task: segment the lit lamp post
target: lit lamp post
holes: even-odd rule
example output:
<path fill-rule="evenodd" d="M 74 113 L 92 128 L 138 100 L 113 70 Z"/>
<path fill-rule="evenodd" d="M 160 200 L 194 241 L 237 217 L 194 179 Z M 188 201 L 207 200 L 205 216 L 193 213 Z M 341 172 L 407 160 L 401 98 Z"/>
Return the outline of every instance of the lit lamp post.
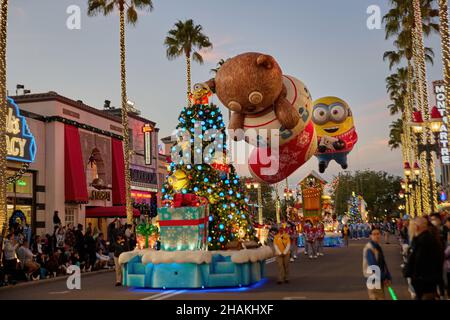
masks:
<path fill-rule="evenodd" d="M 431 212 L 435 212 L 435 197 L 436 191 L 435 187 L 432 182 L 432 171 L 435 169 L 431 167 L 432 159 L 432 152 L 435 152 L 438 157 L 440 156 L 439 146 L 438 139 L 440 130 L 443 123 L 442 117 L 436 107 L 433 107 L 430 116 L 430 120 L 426 121 L 423 120 L 422 113 L 418 111 L 413 112 L 413 121 L 411 124 L 414 133 L 416 137 L 416 143 L 418 151 L 419 158 L 422 153 L 425 153 L 426 157 L 427 170 L 428 180 L 430 184 L 429 196 L 431 208 Z M 425 129 L 426 128 L 430 129 L 433 134 L 434 138 L 434 142 L 425 142 L 424 144 L 420 137 Z"/>
<path fill-rule="evenodd" d="M 253 189 L 251 188 L 257 189 L 258 195 L 258 222 L 261 226 L 263 223 L 263 216 L 262 199 L 261 184 L 257 182 L 246 181 L 246 187 L 249 189 Z"/>
<path fill-rule="evenodd" d="M 402 190 L 400 191 L 399 196 L 401 199 L 405 198 L 405 209 L 407 213 L 417 216 L 417 206 L 413 203 L 414 196 L 416 188 L 419 184 L 418 183 L 418 178 L 416 174 L 417 172 L 418 164 L 414 162 L 414 166 L 412 169 L 409 162 L 404 162 L 404 172 L 406 179 L 401 181 L 401 186 Z M 420 175 L 420 169 L 419 172 Z"/>

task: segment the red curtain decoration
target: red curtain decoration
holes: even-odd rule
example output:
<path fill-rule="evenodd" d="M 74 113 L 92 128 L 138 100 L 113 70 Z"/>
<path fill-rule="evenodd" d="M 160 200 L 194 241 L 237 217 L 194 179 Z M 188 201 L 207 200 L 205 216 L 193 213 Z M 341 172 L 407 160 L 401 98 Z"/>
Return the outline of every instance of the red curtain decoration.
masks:
<path fill-rule="evenodd" d="M 126 207 L 124 206 L 115 206 L 113 207 L 87 207 L 86 210 L 86 218 L 92 218 L 109 217 L 113 218 L 114 217 L 118 217 L 125 218 L 126 216 Z M 140 211 L 134 208 L 133 209 L 133 216 L 135 217 L 139 217 L 140 215 Z"/>
<path fill-rule="evenodd" d="M 114 138 L 111 139 L 112 151 L 112 197 L 113 205 L 125 205 L 126 201 L 125 194 L 125 166 L 124 159 L 123 146 L 122 141 Z"/>
<path fill-rule="evenodd" d="M 79 132 L 77 127 L 71 125 L 65 124 L 64 133 L 64 152 L 65 158 L 64 162 L 65 174 L 64 173 L 65 181 L 65 201 L 75 203 L 87 203 L 88 201 L 87 180 L 86 182 L 85 167 L 83 162 Z"/>

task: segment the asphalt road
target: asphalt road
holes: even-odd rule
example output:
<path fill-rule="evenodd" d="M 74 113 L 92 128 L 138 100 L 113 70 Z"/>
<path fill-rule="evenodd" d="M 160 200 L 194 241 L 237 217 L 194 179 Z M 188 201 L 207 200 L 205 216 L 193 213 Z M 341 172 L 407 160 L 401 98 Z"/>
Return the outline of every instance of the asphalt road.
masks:
<path fill-rule="evenodd" d="M 355 300 L 368 299 L 364 280 L 362 274 L 362 251 L 366 240 L 350 241 L 349 248 L 325 248 L 325 256 L 310 260 L 302 252 L 297 261 L 290 264 L 291 270 L 290 283 L 280 285 L 276 283 L 277 268 L 275 263 L 269 261 L 267 265 L 267 276 L 265 280 L 249 288 L 206 290 L 147 290 L 118 287 L 114 286 L 114 272 L 108 272 L 97 274 L 81 274 L 81 290 L 69 290 L 64 279 L 46 282 L 35 282 L 22 285 L 0 288 L 0 300 L 18 299 L 33 300 L 37 299 L 48 300 L 66 300 L 125 299 L 166 300 L 170 299 L 183 300 L 229 300 L 233 299 L 246 300 L 265 300 L 270 299 L 301 300 Z M 393 275 L 393 287 L 399 299 L 410 299 L 405 282 L 401 275 L 400 267 L 401 261 L 399 244 L 382 244 L 388 265 Z"/>

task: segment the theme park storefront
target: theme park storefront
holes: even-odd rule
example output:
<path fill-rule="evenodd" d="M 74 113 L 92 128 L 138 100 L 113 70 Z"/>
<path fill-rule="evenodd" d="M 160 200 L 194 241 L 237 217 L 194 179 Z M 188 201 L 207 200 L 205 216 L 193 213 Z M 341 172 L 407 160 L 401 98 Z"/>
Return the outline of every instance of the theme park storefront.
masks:
<path fill-rule="evenodd" d="M 7 218 L 6 223 L 12 223 L 17 221 L 29 227 L 30 231 L 35 231 L 39 224 L 36 220 L 37 212 L 43 210 L 37 202 L 39 187 L 37 187 L 42 168 L 41 163 L 36 161 L 37 143 L 33 134 L 39 130 L 39 123 L 31 119 L 27 119 L 20 111 L 18 107 L 12 99 L 8 99 L 8 105 L 6 128 L 7 158 Z"/>
<path fill-rule="evenodd" d="M 34 94 L 14 97 L 21 113 L 25 115 L 30 129 L 35 135 L 35 145 L 38 146 L 34 160 L 26 171 L 9 190 L 11 212 L 15 209 L 22 210 L 37 234 L 53 233 L 53 213 L 58 211 L 62 224 L 85 225 L 91 223 L 93 229 L 106 234 L 107 226 L 115 217 L 126 219 L 125 200 L 125 185 L 121 118 L 52 92 L 41 94 Z M 139 132 L 134 132 L 134 126 L 130 126 L 134 159 L 144 158 L 144 141 L 141 127 Z M 8 164 L 12 173 L 22 168 L 22 163 L 14 157 Z M 140 167 L 140 171 L 156 172 L 157 163 L 153 161 L 149 166 L 144 161 Z M 157 129 L 151 132 L 151 147 L 157 140 Z M 16 142 L 15 149 L 20 148 L 22 142 Z M 134 210 L 135 217 L 140 215 L 139 210 Z M 144 181 L 142 187 L 146 187 L 145 182 L 152 185 L 150 181 Z"/>

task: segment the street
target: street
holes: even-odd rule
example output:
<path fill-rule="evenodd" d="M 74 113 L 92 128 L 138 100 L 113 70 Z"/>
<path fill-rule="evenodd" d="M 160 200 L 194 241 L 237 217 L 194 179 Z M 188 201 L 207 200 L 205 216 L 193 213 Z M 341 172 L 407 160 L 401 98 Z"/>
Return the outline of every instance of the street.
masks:
<path fill-rule="evenodd" d="M 47 300 L 76 300 L 117 299 L 132 300 L 136 299 L 147 300 L 166 300 L 170 299 L 181 300 L 229 300 L 233 299 L 246 300 L 266 300 L 270 299 L 281 300 L 354 300 L 368 299 L 362 272 L 362 250 L 367 240 L 350 241 L 349 248 L 325 248 L 325 256 L 310 260 L 302 252 L 296 262 L 290 264 L 290 283 L 279 285 L 276 282 L 277 269 L 276 264 L 272 259 L 268 261 L 266 272 L 266 279 L 249 288 L 201 290 L 148 290 L 119 287 L 114 287 L 114 272 L 107 272 L 96 274 L 81 274 L 81 290 L 68 290 L 64 279 L 40 283 L 39 282 L 0 289 L 0 300 L 16 299 L 31 300 L 40 299 Z M 393 287 L 399 300 L 410 299 L 405 282 L 402 277 L 400 268 L 401 260 L 398 243 L 394 241 L 389 244 L 382 244 L 387 263 L 393 276 Z M 388 292 L 387 299 L 391 299 Z"/>

